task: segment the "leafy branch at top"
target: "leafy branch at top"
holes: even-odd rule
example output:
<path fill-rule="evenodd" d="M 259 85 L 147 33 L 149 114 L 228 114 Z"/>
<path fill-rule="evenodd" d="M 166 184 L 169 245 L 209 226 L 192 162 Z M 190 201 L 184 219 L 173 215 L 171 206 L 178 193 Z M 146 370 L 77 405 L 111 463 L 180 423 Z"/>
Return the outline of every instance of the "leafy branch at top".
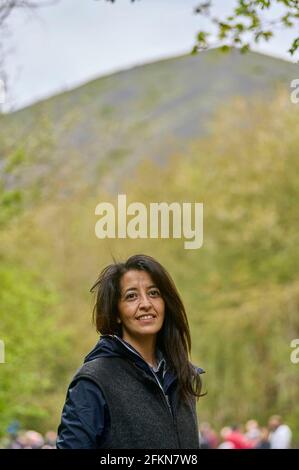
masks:
<path fill-rule="evenodd" d="M 195 13 L 210 20 L 211 28 L 215 30 L 216 39 L 210 41 L 211 31 L 200 31 L 197 35 L 196 42 L 192 52 L 195 53 L 200 50 L 204 50 L 214 45 L 220 45 L 224 51 L 234 47 L 239 47 L 242 53 L 249 50 L 252 43 L 258 43 L 261 41 L 269 41 L 278 29 L 284 29 L 293 28 L 299 31 L 299 0 L 237 0 L 235 5 L 231 12 L 223 19 L 213 15 L 214 4 L 212 0 L 201 2 L 194 10 Z M 299 32 L 293 40 L 288 50 L 289 54 L 293 56 L 299 49 Z M 272 14 L 274 6 L 279 6 L 280 14 L 276 17 L 269 19 L 267 17 Z"/>
<path fill-rule="evenodd" d="M 274 35 L 277 29 L 284 29 L 293 28 L 299 31 L 299 4 L 299 0 L 236 0 L 235 5 L 232 10 L 224 19 L 213 15 L 214 3 L 212 0 L 204 0 L 194 9 L 194 13 L 209 20 L 211 27 L 209 31 L 202 30 L 198 32 L 192 52 L 195 53 L 213 46 L 220 46 L 224 50 L 228 50 L 232 47 L 239 47 L 242 53 L 249 50 L 252 43 L 258 43 L 262 41 L 269 41 Z M 290 45 L 288 51 L 290 55 L 294 56 L 299 49 L 299 32 L 297 32 Z M 265 16 L 273 12 L 275 5 L 281 11 L 278 17 L 268 20 Z M 216 30 L 216 38 L 211 41 L 212 31 Z M 105 0 L 114 4 L 116 0 Z M 133 2 L 137 0 L 130 0 Z"/>

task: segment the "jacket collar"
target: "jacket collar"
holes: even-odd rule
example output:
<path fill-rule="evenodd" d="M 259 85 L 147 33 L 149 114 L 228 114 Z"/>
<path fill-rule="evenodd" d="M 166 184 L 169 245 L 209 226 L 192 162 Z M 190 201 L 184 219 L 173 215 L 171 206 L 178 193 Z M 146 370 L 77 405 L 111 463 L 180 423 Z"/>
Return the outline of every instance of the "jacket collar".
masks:
<path fill-rule="evenodd" d="M 161 350 L 157 348 L 156 354 L 158 363 L 156 369 L 151 368 L 149 365 L 135 348 L 119 336 L 106 334 L 101 336 L 95 347 L 93 349 L 85 358 L 84 363 L 88 362 L 99 357 L 121 357 L 125 356 L 129 359 L 134 361 L 134 363 L 144 371 L 148 373 L 150 369 L 156 374 L 160 374 L 163 369 L 162 375 L 164 384 L 163 385 L 166 394 L 168 389 L 177 378 L 177 374 L 168 367 L 166 359 Z M 195 366 L 200 374 L 205 371 Z"/>
<path fill-rule="evenodd" d="M 141 359 L 145 362 L 146 362 L 144 359 L 136 349 L 130 344 L 118 335 L 106 335 L 116 339 L 116 341 L 118 341 L 123 344 L 122 345 L 128 349 L 134 354 L 135 354 Z M 156 368 L 152 367 L 154 371 L 158 370 L 161 366 L 162 365 L 166 364 L 166 361 L 161 350 L 158 347 L 156 350 L 157 366 Z"/>

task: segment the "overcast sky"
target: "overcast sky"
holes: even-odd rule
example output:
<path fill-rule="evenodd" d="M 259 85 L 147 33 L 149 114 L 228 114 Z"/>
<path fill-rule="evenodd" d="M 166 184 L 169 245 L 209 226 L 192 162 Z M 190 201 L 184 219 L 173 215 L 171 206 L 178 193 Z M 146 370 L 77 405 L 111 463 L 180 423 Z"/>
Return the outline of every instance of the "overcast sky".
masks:
<path fill-rule="evenodd" d="M 93 78 L 146 62 L 190 52 L 195 40 L 196 32 L 204 28 L 203 20 L 192 12 L 200 0 L 142 0 L 132 3 L 128 0 L 117 0 L 114 5 L 102 0 L 61 0 L 55 6 L 45 7 L 33 13 L 20 12 L 13 15 L 9 20 L 10 35 L 5 45 L 11 50 L 5 62 L 11 86 L 6 101 L 6 109 L 22 107 L 37 100 L 76 86 Z M 254 50 L 291 60 L 286 51 L 295 32 L 286 31 L 280 34 L 279 38 Z M 216 0 L 217 13 L 223 15 L 230 13 L 230 6 L 234 4 L 234 0 Z"/>

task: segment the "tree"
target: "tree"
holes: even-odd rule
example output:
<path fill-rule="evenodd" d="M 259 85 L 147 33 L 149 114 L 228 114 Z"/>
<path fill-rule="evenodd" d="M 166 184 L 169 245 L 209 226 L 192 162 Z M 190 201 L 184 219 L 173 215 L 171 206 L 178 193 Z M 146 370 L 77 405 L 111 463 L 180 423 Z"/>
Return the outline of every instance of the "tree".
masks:
<path fill-rule="evenodd" d="M 225 18 L 221 18 L 213 14 L 215 2 L 210 0 L 203 1 L 194 9 L 194 13 L 210 21 L 210 26 L 209 31 L 202 30 L 198 32 L 192 53 L 207 49 L 212 46 L 220 46 L 224 51 L 228 50 L 232 47 L 239 47 L 242 53 L 250 50 L 252 43 L 258 43 L 271 40 L 278 28 L 282 29 L 295 28 L 299 31 L 299 0 L 236 0 L 233 8 Z M 299 49 L 299 36 L 297 32 L 289 47 L 288 52 L 292 57 Z M 278 6 L 280 13 L 275 17 L 274 8 Z M 105 0 L 114 3 L 116 0 Z M 211 31 L 216 31 L 213 35 Z"/>
<path fill-rule="evenodd" d="M 12 15 L 12 13 L 18 10 L 34 10 L 40 7 L 51 5 L 55 3 L 60 0 L 0 0 L 0 109 L 1 111 L 1 106 L 5 100 L 5 89 L 7 85 L 7 76 L 5 72 L 5 59 L 7 52 L 3 44 L 5 38 L 8 34 L 8 29 L 7 22 L 8 18 Z"/>
<path fill-rule="evenodd" d="M 56 2 L 58 0 L 35 0 L 37 1 L 29 0 L 1 0 L 0 7 L 0 27 L 2 27 L 8 18 L 12 13 L 14 11 L 18 9 L 34 9 L 39 7 L 44 6 L 50 5 Z"/>

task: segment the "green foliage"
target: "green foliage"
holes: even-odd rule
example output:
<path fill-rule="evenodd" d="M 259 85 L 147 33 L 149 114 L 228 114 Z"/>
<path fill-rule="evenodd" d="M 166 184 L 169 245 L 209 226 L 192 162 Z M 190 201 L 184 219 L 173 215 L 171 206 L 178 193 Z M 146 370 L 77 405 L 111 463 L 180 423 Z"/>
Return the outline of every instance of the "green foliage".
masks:
<path fill-rule="evenodd" d="M 299 46 L 299 38 L 295 38 L 292 43 L 291 48 L 289 50 L 290 54 L 293 55 L 294 55 L 294 53 L 298 50 Z"/>
<path fill-rule="evenodd" d="M 209 19 L 211 24 L 216 27 L 217 33 L 217 39 L 223 46 L 235 46 L 240 48 L 243 53 L 249 51 L 251 42 L 269 41 L 282 28 L 286 29 L 295 27 L 299 25 L 299 4 L 297 0 L 236 0 L 236 4 L 232 11 L 226 15 L 225 19 L 217 17 L 213 13 L 213 1 L 203 2 L 195 9 L 195 13 Z M 206 33 L 200 31 L 197 36 L 197 40 L 195 45 L 192 50 L 193 55 L 198 50 L 206 49 L 214 44 L 202 40 L 202 32 L 206 37 Z M 297 36 L 293 41 L 288 51 L 293 56 L 299 48 L 299 39 Z M 273 11 L 274 6 L 279 6 L 283 9 L 278 16 Z M 268 16 L 264 16 L 267 11 Z"/>
<path fill-rule="evenodd" d="M 13 179 L 19 168 L 22 168 L 26 159 L 26 154 L 23 147 L 17 148 L 9 154 L 4 164 L 3 173 L 3 180 L 0 185 L 0 228 L 4 226 L 8 223 L 11 218 L 19 214 L 23 207 L 23 191 L 18 187 L 7 189 L 4 182 L 5 177 L 11 178 Z"/>
<path fill-rule="evenodd" d="M 23 147 L 17 148 L 8 158 L 4 168 L 4 173 L 9 174 L 11 173 L 26 161 L 26 153 Z"/>
<path fill-rule="evenodd" d="M 66 367 L 64 355 L 66 351 L 66 332 L 59 332 L 58 328 L 56 311 L 59 299 L 54 289 L 50 287 L 42 276 L 32 272 L 16 263 L 10 263 L 2 256 L 0 272 L 0 335 L 5 345 L 5 363 L 0 365 L 0 435 L 4 433 L 10 421 L 17 417 L 25 428 L 34 424 L 40 425 L 42 421 L 50 418 L 50 413 L 46 406 L 42 407 L 41 403 L 45 395 L 56 392 L 57 385 L 64 375 Z"/>
<path fill-rule="evenodd" d="M 22 191 L 18 190 L 5 191 L 0 189 L 0 227 L 4 225 L 14 216 L 18 214 L 22 208 Z"/>
<path fill-rule="evenodd" d="M 247 38 L 249 33 L 253 42 L 258 42 L 261 40 L 269 41 L 273 36 L 276 29 L 283 28 L 291 28 L 299 25 L 299 4 L 298 0 L 236 0 L 236 4 L 231 12 L 227 15 L 225 19 L 218 17 L 213 14 L 213 0 L 205 1 L 200 2 L 195 8 L 194 12 L 199 15 L 210 20 L 211 27 L 216 25 L 217 35 L 217 40 L 216 45 L 219 46 L 218 40 L 223 47 L 222 51 L 226 51 L 225 46 L 239 46 L 242 53 L 250 51 L 250 43 Z M 199 51 L 204 50 L 215 44 L 208 41 L 208 37 L 211 33 L 204 31 L 199 31 L 196 36 L 196 42 L 192 49 L 191 54 L 195 54 Z M 274 6 L 279 6 L 284 8 L 283 12 L 277 17 L 265 18 L 265 11 L 272 13 Z M 293 56 L 299 48 L 299 37 L 295 37 L 288 51 Z M 105 0 L 112 3 L 116 0 Z M 272 29 L 268 29 L 269 22 Z"/>
<path fill-rule="evenodd" d="M 6 122 L 4 117 L 1 118 L 0 138 L 1 169 L 0 194 L 0 231 L 24 210 L 38 201 L 41 197 L 43 185 L 43 170 L 50 162 L 50 156 L 53 149 L 53 141 L 52 134 L 49 122 L 43 115 L 39 121 L 39 126 L 35 134 L 23 135 L 21 130 L 16 131 L 13 120 L 7 133 Z M 32 179 L 35 172 L 37 175 L 33 183 Z M 12 133 L 15 139 L 10 138 Z"/>

